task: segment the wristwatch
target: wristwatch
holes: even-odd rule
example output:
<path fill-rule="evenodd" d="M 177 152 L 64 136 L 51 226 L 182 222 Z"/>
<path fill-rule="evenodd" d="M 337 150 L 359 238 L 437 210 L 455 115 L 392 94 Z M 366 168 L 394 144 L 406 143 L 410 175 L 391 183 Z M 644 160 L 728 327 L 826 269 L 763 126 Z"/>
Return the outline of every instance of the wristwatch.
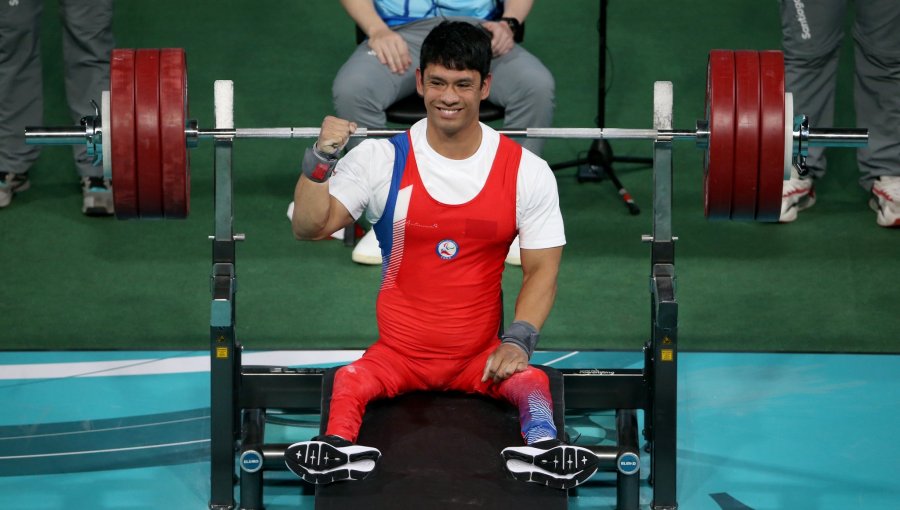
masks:
<path fill-rule="evenodd" d="M 500 21 L 507 23 L 509 27 L 513 33 L 517 33 L 519 30 L 521 24 L 519 20 L 513 17 L 501 17 Z"/>

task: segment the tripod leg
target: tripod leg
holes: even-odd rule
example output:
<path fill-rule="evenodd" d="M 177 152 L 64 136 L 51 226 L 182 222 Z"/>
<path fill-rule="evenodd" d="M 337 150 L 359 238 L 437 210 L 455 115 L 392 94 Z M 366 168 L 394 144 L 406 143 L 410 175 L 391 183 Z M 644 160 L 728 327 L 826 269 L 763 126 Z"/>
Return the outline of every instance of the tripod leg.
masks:
<path fill-rule="evenodd" d="M 606 170 L 606 174 L 612 183 L 616 186 L 618 194 L 619 194 L 629 211 L 630 215 L 638 215 L 641 211 L 631 196 L 619 180 L 611 167 Z"/>
<path fill-rule="evenodd" d="M 621 182 L 613 169 L 612 162 L 620 159 L 613 156 L 612 149 L 607 140 L 594 140 L 589 151 L 587 159 L 587 164 L 581 165 L 578 170 L 578 182 L 593 181 L 598 181 L 602 180 L 604 176 L 608 177 L 616 188 L 619 195 L 622 199 L 629 211 L 630 215 L 638 215 L 641 211 Z"/>
<path fill-rule="evenodd" d="M 582 159 L 579 163 L 576 176 L 579 183 L 588 182 L 597 182 L 602 181 L 605 173 L 612 170 L 612 148 L 606 140 L 593 140 L 590 147 L 586 158 Z"/>
<path fill-rule="evenodd" d="M 632 215 L 638 215 L 641 211 L 616 175 L 612 167 L 612 161 L 617 160 L 624 160 L 630 162 L 645 163 L 649 161 L 652 165 L 652 158 L 614 158 L 609 143 L 605 140 L 594 140 L 588 152 L 587 157 L 555 164 L 549 167 L 554 171 L 574 166 L 578 166 L 576 177 L 579 182 L 600 182 L 606 175 L 616 187 L 619 195 Z"/>

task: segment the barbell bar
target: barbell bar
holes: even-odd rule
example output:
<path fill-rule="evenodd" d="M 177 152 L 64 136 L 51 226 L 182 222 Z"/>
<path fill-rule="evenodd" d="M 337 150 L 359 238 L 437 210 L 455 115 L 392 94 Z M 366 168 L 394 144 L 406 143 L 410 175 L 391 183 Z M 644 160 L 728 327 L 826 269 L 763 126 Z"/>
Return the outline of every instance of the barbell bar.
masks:
<path fill-rule="evenodd" d="M 784 69 L 782 52 L 714 50 L 709 54 L 705 117 L 691 130 L 550 127 L 498 130 L 503 135 L 518 138 L 609 139 L 692 141 L 704 151 L 704 212 L 709 219 L 777 221 L 780 210 L 782 185 L 793 165 L 805 174 L 805 160 L 809 147 L 860 147 L 868 143 L 867 129 L 818 129 L 809 127 L 806 116 L 793 114 L 791 94 L 784 91 Z M 189 212 L 190 184 L 189 149 L 199 145 L 200 140 L 222 138 L 317 139 L 320 129 L 316 127 L 201 129 L 196 120 L 189 119 L 186 57 L 183 49 L 161 49 L 115 49 L 111 55 L 110 91 L 104 91 L 93 116 L 85 116 L 78 127 L 27 127 L 25 134 L 27 144 L 58 145 L 83 144 L 112 177 L 116 216 L 120 219 L 143 218 L 186 218 Z M 406 131 L 398 129 L 368 129 L 361 126 L 351 137 L 391 137 Z"/>
<path fill-rule="evenodd" d="M 498 129 L 498 133 L 514 138 L 577 139 L 611 139 L 654 140 L 660 138 L 669 138 L 673 140 L 696 140 L 701 149 L 706 146 L 704 141 L 710 134 L 703 121 L 698 121 L 698 127 L 694 130 L 635 129 L 621 128 L 548 128 Z M 197 145 L 196 140 L 220 137 L 242 139 L 313 139 L 319 137 L 320 127 L 283 127 L 216 129 L 198 129 L 194 120 L 184 129 L 187 146 L 193 147 Z M 94 146 L 95 152 L 102 144 L 99 137 L 88 135 L 83 127 L 27 127 L 26 132 L 27 143 L 37 145 L 75 145 L 84 144 Z M 803 136 L 803 147 L 860 147 L 867 143 L 868 138 L 867 129 L 808 128 Z M 375 128 L 358 127 L 350 138 L 389 137 L 404 133 L 405 129 Z"/>

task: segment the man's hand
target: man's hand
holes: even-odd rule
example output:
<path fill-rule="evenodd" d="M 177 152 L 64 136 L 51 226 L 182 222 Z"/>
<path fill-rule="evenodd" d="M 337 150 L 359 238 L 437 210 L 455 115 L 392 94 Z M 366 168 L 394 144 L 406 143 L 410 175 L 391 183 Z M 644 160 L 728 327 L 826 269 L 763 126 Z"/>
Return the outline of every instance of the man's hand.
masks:
<path fill-rule="evenodd" d="M 392 30 L 386 27 L 369 35 L 368 45 L 374 55 L 380 63 L 388 67 L 393 73 L 400 74 L 404 74 L 410 66 L 412 62 L 407 44 L 401 36 Z"/>
<path fill-rule="evenodd" d="M 488 358 L 484 370 L 481 382 L 485 382 L 489 379 L 493 379 L 493 383 L 499 383 L 516 373 L 526 370 L 528 366 L 528 358 L 525 352 L 517 346 L 512 344 L 501 344 Z"/>
<path fill-rule="evenodd" d="M 481 24 L 491 35 L 491 47 L 493 58 L 501 57 L 511 51 L 515 44 L 513 31 L 507 23 L 502 21 L 498 22 L 487 21 Z"/>
<path fill-rule="evenodd" d="M 326 116 L 323 121 L 318 139 L 316 145 L 317 150 L 326 154 L 335 154 L 341 150 L 348 142 L 351 134 L 356 131 L 357 123 L 331 116 Z"/>

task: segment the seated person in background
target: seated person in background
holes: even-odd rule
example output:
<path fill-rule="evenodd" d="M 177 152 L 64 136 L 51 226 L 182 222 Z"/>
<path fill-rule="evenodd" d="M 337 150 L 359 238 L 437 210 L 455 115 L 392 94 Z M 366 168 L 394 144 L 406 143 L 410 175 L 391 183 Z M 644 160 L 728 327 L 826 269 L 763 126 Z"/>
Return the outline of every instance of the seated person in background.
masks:
<path fill-rule="evenodd" d="M 430 31 L 445 19 L 457 19 L 481 26 L 491 35 L 491 70 L 495 83 L 486 99 L 505 108 L 504 128 L 551 127 L 553 118 L 555 85 L 552 74 L 536 57 L 514 42 L 514 27 L 524 22 L 531 9 L 534 0 L 463 0 L 439 2 L 428 0 L 340 0 L 343 7 L 368 38 L 360 44 L 338 72 L 333 83 L 334 106 L 338 117 L 351 120 L 364 127 L 385 127 L 386 121 L 385 110 L 396 101 L 416 91 L 415 66 L 411 64 L 418 60 L 422 42 Z M 541 155 L 544 139 L 525 139 L 520 144 L 537 155 Z"/>
<path fill-rule="evenodd" d="M 423 42 L 416 78 L 418 92 L 424 96 L 428 116 L 391 140 L 365 140 L 339 161 L 338 156 L 356 127 L 354 122 L 326 116 L 318 141 L 303 157 L 303 172 L 296 187 L 292 227 L 297 239 L 322 239 L 366 213 L 381 244 L 385 267 L 376 306 L 379 338 L 360 359 L 336 371 L 326 434 L 290 446 L 284 454 L 288 468 L 309 483 L 365 478 L 381 455 L 375 448 L 355 444 L 367 402 L 417 390 L 460 391 L 506 400 L 517 406 L 525 445 L 503 449 L 507 469 L 515 478 L 565 489 L 582 483 L 597 471 L 597 458 L 587 449 L 558 441 L 547 375 L 528 363 L 555 298 L 557 274 L 565 238 L 554 177 L 545 161 L 478 121 L 480 101 L 489 95 L 493 84 L 490 73 L 491 41 L 485 30 L 466 22 L 441 22 Z M 507 249 L 518 232 L 522 237 L 523 284 L 516 303 L 514 321 L 498 339 L 502 311 L 501 281 Z"/>
<path fill-rule="evenodd" d="M 505 128 L 551 127 L 555 105 L 555 84 L 552 74 L 537 58 L 514 42 L 514 28 L 524 22 L 532 7 L 533 0 L 451 0 L 440 2 L 429 0 L 341 0 L 341 4 L 367 37 L 356 49 L 339 71 L 333 83 L 333 99 L 337 116 L 369 128 L 380 128 L 386 125 L 385 110 L 396 101 L 415 92 L 416 88 L 414 61 L 418 60 L 422 41 L 435 26 L 446 19 L 460 20 L 483 27 L 491 36 L 491 73 L 497 80 L 486 99 L 506 109 L 503 124 Z M 354 249 L 353 260 L 359 263 L 377 265 L 381 264 L 378 245 L 373 233 L 369 232 Z M 541 155 L 544 139 L 524 139 L 521 144 L 537 155 Z M 518 238 L 511 247 L 507 261 L 515 266 L 520 263 Z M 357 140 L 352 140 L 348 148 L 355 146 Z"/>

